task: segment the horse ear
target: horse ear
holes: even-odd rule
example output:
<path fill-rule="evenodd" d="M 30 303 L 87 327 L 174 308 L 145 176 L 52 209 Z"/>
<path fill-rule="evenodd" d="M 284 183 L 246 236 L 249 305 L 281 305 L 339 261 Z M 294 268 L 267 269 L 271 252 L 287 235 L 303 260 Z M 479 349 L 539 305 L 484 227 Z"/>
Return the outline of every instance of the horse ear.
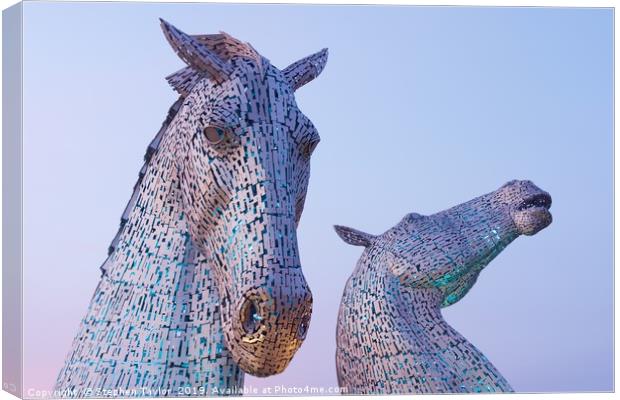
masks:
<path fill-rule="evenodd" d="M 346 243 L 357 246 L 362 246 L 367 247 L 371 245 L 376 236 L 356 230 L 355 229 L 343 226 L 335 225 L 334 228 L 341 239 L 345 241 Z"/>
<path fill-rule="evenodd" d="M 282 70 L 283 74 L 292 87 L 296 90 L 318 77 L 324 68 L 328 57 L 328 49 L 324 48 L 323 50 L 304 58 L 294 63 Z"/>
<path fill-rule="evenodd" d="M 191 36 L 183 32 L 164 20 L 160 18 L 162 30 L 168 42 L 180 58 L 189 66 L 198 71 L 205 72 L 216 82 L 221 83 L 229 78 L 232 72 L 232 67 L 225 61 L 220 58 L 207 47 Z"/>

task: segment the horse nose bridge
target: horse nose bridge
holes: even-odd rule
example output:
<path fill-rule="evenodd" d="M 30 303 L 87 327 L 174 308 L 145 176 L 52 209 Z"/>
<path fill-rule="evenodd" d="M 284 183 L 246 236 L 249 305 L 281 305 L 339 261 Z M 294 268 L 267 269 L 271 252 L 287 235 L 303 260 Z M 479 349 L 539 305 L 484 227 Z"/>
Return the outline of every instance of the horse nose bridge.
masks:
<path fill-rule="evenodd" d="M 295 145 L 282 127 L 278 127 L 271 135 L 263 135 L 261 147 L 264 151 L 260 152 L 260 158 L 256 166 L 257 174 L 259 178 L 258 187 L 261 196 L 260 200 L 264 207 L 268 208 L 270 212 L 278 213 L 287 212 L 293 212 L 296 201 L 296 194 L 300 183 L 296 178 L 296 172 L 300 165 L 298 161 L 291 158 L 291 146 Z"/>
<path fill-rule="evenodd" d="M 304 280 L 303 284 L 288 287 L 283 290 L 274 292 L 272 299 L 270 313 L 281 323 L 283 322 L 294 330 L 296 329 L 298 325 L 308 319 L 312 312 L 313 297 L 309 287 Z"/>
<path fill-rule="evenodd" d="M 296 243 L 294 246 L 294 251 L 275 252 L 271 254 L 267 254 L 263 261 L 264 268 L 269 272 L 272 277 L 272 282 L 270 283 L 280 291 L 284 291 L 281 286 L 285 284 L 290 285 L 293 287 L 300 287 L 307 286 L 301 268 L 299 256 Z"/>
<path fill-rule="evenodd" d="M 262 225 L 260 229 L 264 248 L 263 261 L 265 267 L 271 270 L 276 270 L 284 268 L 300 268 L 300 263 L 295 218 L 293 213 L 285 212 L 287 213 L 269 212 L 265 211 L 262 216 Z"/>
<path fill-rule="evenodd" d="M 290 214 L 294 213 L 294 209 L 296 198 L 293 194 L 293 187 L 294 183 L 286 176 L 282 176 L 271 179 L 263 180 L 264 192 L 262 198 L 264 210 L 265 213 L 273 215 Z"/>
<path fill-rule="evenodd" d="M 268 277 L 263 283 L 271 298 L 282 303 L 292 303 L 288 300 L 312 301 L 312 296 L 308 283 L 299 264 L 297 254 L 290 260 L 296 263 L 285 263 L 281 260 L 287 260 L 287 256 L 281 259 L 269 258 L 265 260 L 264 268 L 267 272 Z"/>
<path fill-rule="evenodd" d="M 523 180 L 522 183 L 524 190 L 528 193 L 535 193 L 542 192 L 544 191 L 540 188 L 530 180 Z"/>

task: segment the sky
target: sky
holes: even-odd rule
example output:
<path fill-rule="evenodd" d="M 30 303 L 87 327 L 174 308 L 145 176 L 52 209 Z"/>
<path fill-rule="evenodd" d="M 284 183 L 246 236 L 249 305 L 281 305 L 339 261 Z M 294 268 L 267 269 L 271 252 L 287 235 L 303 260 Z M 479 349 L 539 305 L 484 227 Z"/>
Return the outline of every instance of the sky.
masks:
<path fill-rule="evenodd" d="M 480 349 L 518 392 L 613 391 L 613 250 L 612 246 L 613 80 L 613 10 L 607 9 L 271 5 L 27 2 L 24 6 L 24 382 L 26 389 L 51 389 L 99 279 L 99 269 L 138 174 L 144 152 L 176 97 L 163 78 L 183 66 L 163 37 L 159 27 L 160 16 L 190 34 L 225 32 L 250 43 L 279 69 L 326 46 L 330 57 L 322 76 L 296 92 L 298 106 L 313 122 L 323 139 L 314 154 L 307 200 L 298 235 L 303 270 L 315 300 L 308 337 L 285 372 L 268 378 L 246 377 L 246 386 L 336 386 L 335 331 L 337 312 L 344 285 L 362 251 L 346 244 L 335 235 L 332 224 L 343 224 L 372 233 L 383 233 L 409 212 L 431 214 L 491 191 L 512 179 L 529 179 L 552 195 L 554 223 L 536 236 L 519 238 L 483 271 L 476 285 L 462 301 L 442 311 L 447 321 Z"/>

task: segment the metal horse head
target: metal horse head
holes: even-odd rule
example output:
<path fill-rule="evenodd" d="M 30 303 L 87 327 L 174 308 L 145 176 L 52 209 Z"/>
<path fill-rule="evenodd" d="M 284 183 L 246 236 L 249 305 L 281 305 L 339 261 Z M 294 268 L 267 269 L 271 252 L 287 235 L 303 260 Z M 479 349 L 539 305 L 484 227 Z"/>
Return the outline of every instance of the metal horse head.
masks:
<path fill-rule="evenodd" d="M 189 36 L 162 20 L 162 28 L 169 43 L 187 67 L 168 77 L 168 82 L 186 98 L 168 131 L 176 138 L 177 164 L 183 208 L 192 241 L 209 260 L 219 294 L 225 340 L 234 360 L 245 371 L 256 376 L 267 376 L 283 371 L 306 336 L 312 308 L 312 296 L 301 269 L 296 230 L 303 208 L 309 177 L 311 155 L 319 140 L 319 135 L 311 122 L 296 106 L 294 91 L 319 75 L 328 59 L 326 49 L 279 70 L 247 44 L 225 34 Z"/>
<path fill-rule="evenodd" d="M 520 235 L 534 235 L 551 224 L 551 196 L 531 182 L 515 180 L 507 183 L 497 190 L 448 209 L 428 216 L 412 213 L 408 214 L 396 225 L 382 234 L 374 235 L 338 225 L 335 230 L 345 242 L 366 248 L 344 290 L 338 318 L 336 364 L 339 385 L 352 394 L 512 391 L 511 386 L 485 356 L 447 323 L 441 315 L 440 308 L 456 303 L 472 288 L 482 270 L 507 246 Z"/>
<path fill-rule="evenodd" d="M 374 245 L 389 249 L 387 265 L 390 271 L 404 286 L 416 289 L 438 288 L 443 294 L 443 306 L 454 304 L 466 294 L 476 281 L 478 274 L 519 235 L 534 235 L 551 224 L 552 216 L 549 210 L 552 201 L 551 196 L 528 180 L 514 180 L 505 184 L 497 190 L 451 208 L 429 216 L 412 213 L 408 214 L 394 227 L 383 234 L 376 236 L 343 226 L 336 226 L 336 231 L 343 240 L 350 244 L 369 247 Z"/>

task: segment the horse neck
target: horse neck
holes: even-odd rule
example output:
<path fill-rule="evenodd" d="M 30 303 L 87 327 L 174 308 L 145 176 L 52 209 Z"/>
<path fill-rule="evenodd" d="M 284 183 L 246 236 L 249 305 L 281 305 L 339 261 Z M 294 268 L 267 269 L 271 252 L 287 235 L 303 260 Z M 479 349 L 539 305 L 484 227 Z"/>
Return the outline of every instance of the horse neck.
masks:
<path fill-rule="evenodd" d="M 175 267 L 185 268 L 188 247 L 190 243 L 188 232 L 181 205 L 177 174 L 171 150 L 171 141 L 166 139 L 147 167 L 144 175 L 140 180 L 135 200 L 117 240 L 114 250 L 107 261 L 103 272 L 113 281 L 120 280 L 137 285 L 168 290 L 174 280 L 162 280 L 163 274 L 172 278 L 176 275 L 173 271 Z"/>
<path fill-rule="evenodd" d="M 115 252 L 125 258 L 124 253 L 131 256 L 119 265 L 127 266 L 141 261 L 142 267 L 155 272 L 135 276 L 135 284 L 156 288 L 161 293 L 167 295 L 170 311 L 166 312 L 159 329 L 169 329 L 168 339 L 170 351 L 166 361 L 174 372 L 162 383 L 162 387 L 180 387 L 186 385 L 195 388 L 226 390 L 237 388 L 243 384 L 243 374 L 234 362 L 231 354 L 225 346 L 220 314 L 220 301 L 213 274 L 207 260 L 192 242 L 182 204 L 175 159 L 176 154 L 174 125 L 171 127 L 143 177 L 137 199 Z M 110 278 L 115 279 L 114 271 L 110 270 Z M 184 379 L 176 375 L 188 375 Z"/>
<path fill-rule="evenodd" d="M 390 301 L 398 311 L 390 316 L 392 326 L 397 326 L 401 349 L 398 358 L 406 360 L 416 360 L 418 364 L 407 367 L 418 376 L 419 391 L 436 393 L 473 392 L 499 392 L 512 391 L 511 386 L 484 354 L 443 319 L 441 310 L 445 295 L 437 288 L 410 288 L 402 286 L 395 277 L 391 276 L 385 282 Z"/>
<path fill-rule="evenodd" d="M 384 249 L 371 247 L 364 252 L 352 277 L 347 284 L 340 311 L 337 336 L 338 346 L 337 362 L 340 382 L 347 385 L 352 393 L 390 392 L 395 393 L 438 393 L 472 391 L 511 391 L 510 385 L 480 351 L 444 320 L 441 311 L 443 293 L 437 288 L 411 289 L 401 285 L 399 279 L 385 267 Z M 364 362 L 365 368 L 353 367 L 372 356 L 372 362 Z"/>

